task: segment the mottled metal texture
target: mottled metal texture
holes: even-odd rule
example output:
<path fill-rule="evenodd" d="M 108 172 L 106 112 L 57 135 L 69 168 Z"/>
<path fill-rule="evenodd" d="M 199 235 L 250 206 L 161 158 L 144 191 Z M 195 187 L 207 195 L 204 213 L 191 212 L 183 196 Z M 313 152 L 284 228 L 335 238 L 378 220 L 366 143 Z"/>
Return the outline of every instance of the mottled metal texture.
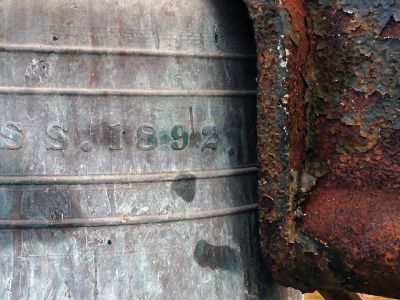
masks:
<path fill-rule="evenodd" d="M 400 296 L 400 248 L 399 149 L 399 107 L 400 87 L 398 78 L 400 51 L 399 33 L 400 1 L 361 1 L 331 0 L 309 1 L 295 0 L 291 1 L 252 1 L 254 7 L 258 6 L 265 19 L 264 24 L 256 29 L 259 60 L 259 96 L 258 113 L 259 159 L 261 170 L 259 183 L 261 199 L 261 231 L 264 256 L 270 265 L 274 276 L 282 283 L 306 291 L 318 289 L 347 290 L 396 297 Z M 278 48 L 270 46 L 275 44 L 270 39 L 281 40 Z"/>
<path fill-rule="evenodd" d="M 336 3 L 327 1 L 309 6 L 315 41 L 315 45 L 311 50 L 314 62 L 309 65 L 318 80 L 319 85 L 310 85 L 308 101 L 313 108 L 312 127 L 308 135 L 315 145 L 307 166 L 307 173 L 320 178 L 304 207 L 305 216 L 301 225 L 303 232 L 335 250 L 343 263 L 343 284 L 360 291 L 400 298 L 400 200 L 399 196 L 400 180 L 400 122 L 399 105 L 400 89 L 398 72 L 400 68 L 400 41 L 396 38 L 393 22 L 399 21 L 400 1 L 375 2 L 371 1 L 346 1 Z M 326 174 L 320 174 L 326 168 Z"/>
<path fill-rule="evenodd" d="M 13 1 L 1 0 L 0 8 L 0 299 L 259 299 L 264 291 L 256 272 L 260 267 L 257 236 L 256 155 L 256 60 L 252 30 L 245 4 L 240 1 L 179 0 L 175 1 L 145 0 L 113 1 L 91 0 L 73 1 L 57 0 Z M 280 291 L 274 287 L 266 292 L 271 298 Z"/>

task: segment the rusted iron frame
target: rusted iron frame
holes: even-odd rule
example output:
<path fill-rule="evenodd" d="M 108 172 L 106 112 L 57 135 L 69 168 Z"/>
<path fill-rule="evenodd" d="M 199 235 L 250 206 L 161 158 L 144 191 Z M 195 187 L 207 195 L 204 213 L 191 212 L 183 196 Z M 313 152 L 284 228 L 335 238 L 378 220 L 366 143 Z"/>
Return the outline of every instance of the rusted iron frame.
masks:
<path fill-rule="evenodd" d="M 398 66 L 395 61 L 399 50 L 399 5 L 396 1 L 377 3 L 371 1 L 245 0 L 253 20 L 258 51 L 258 156 L 260 167 L 259 185 L 260 203 L 260 228 L 264 257 L 270 266 L 272 274 L 281 284 L 307 291 L 322 289 L 362 292 L 392 297 L 400 297 L 399 222 L 399 165 L 396 153 L 399 148 L 398 102 L 400 88 L 396 79 Z"/>

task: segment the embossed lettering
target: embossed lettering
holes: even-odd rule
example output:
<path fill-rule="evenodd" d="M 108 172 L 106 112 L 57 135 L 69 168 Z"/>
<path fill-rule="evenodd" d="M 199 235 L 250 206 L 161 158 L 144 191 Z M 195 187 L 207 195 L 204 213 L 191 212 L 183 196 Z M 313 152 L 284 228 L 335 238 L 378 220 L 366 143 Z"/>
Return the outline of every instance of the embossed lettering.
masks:
<path fill-rule="evenodd" d="M 136 146 L 137 144 L 137 149 L 138 148 L 145 151 L 154 150 L 157 146 L 157 140 L 156 133 L 153 127 L 149 126 L 142 126 L 138 128 L 137 132 L 137 136 L 138 140 Z"/>
<path fill-rule="evenodd" d="M 22 130 L 22 126 L 20 123 L 10 122 L 6 122 L 8 123 L 4 123 L 0 124 L 0 149 L 16 150 L 22 148 L 23 141 Z"/>
<path fill-rule="evenodd" d="M 172 128 L 171 132 L 171 136 L 174 140 L 175 141 L 171 144 L 171 148 L 174 150 L 183 150 L 187 147 L 189 139 L 188 131 L 187 130 L 184 126 L 180 125 L 177 125 Z"/>
<path fill-rule="evenodd" d="M 187 128 L 183 125 L 176 125 L 169 129 L 168 128 L 160 129 L 158 133 L 152 125 L 142 125 L 137 130 L 137 136 L 136 147 L 141 150 L 146 151 L 154 150 L 159 146 L 161 148 L 170 148 L 176 151 L 184 150 L 188 147 L 190 138 L 192 139 L 188 132 Z M 10 122 L 4 122 L 0 124 L 0 149 L 15 150 L 22 148 L 25 139 L 24 134 L 25 129 L 22 123 Z M 68 131 L 66 127 L 62 125 L 54 125 L 52 124 L 47 126 L 45 144 L 47 150 L 65 150 L 69 144 L 69 140 Z M 198 135 L 198 142 L 191 147 L 200 148 L 202 152 L 208 149 L 214 151 L 219 147 L 220 139 L 216 126 L 210 125 L 204 127 Z M 109 150 L 123 150 L 123 137 L 126 133 L 122 126 L 120 123 L 108 126 L 109 133 L 105 138 L 109 144 Z M 81 151 L 89 152 L 93 151 L 91 142 L 85 142 L 79 147 Z"/>
<path fill-rule="evenodd" d="M 217 130 L 218 129 L 214 126 L 205 126 L 202 131 L 202 135 L 206 138 L 202 147 L 202 151 L 204 151 L 206 149 L 215 150 L 218 148 L 219 142 L 219 136 Z"/>
<path fill-rule="evenodd" d="M 111 144 L 109 148 L 111 150 L 123 150 L 123 149 L 121 145 L 121 124 L 117 124 L 113 125 L 110 125 L 109 127 Z"/>
<path fill-rule="evenodd" d="M 68 139 L 66 134 L 67 130 L 65 127 L 58 125 L 52 125 L 47 128 L 47 134 L 49 138 L 46 142 L 47 142 L 46 150 L 65 150 L 68 144 Z"/>

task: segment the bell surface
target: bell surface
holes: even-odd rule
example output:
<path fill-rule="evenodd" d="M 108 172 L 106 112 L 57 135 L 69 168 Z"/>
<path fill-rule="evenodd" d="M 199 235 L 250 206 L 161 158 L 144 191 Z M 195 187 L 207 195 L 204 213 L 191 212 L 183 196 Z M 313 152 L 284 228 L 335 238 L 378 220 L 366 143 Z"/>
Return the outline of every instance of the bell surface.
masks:
<path fill-rule="evenodd" d="M 17 1 L 0 1 L 0 274 L 0 299 L 258 299 L 261 293 L 257 277 L 258 253 L 257 229 L 256 128 L 256 60 L 253 32 L 246 7 L 242 1 L 178 0 L 93 0 L 71 1 L 21 0 Z"/>

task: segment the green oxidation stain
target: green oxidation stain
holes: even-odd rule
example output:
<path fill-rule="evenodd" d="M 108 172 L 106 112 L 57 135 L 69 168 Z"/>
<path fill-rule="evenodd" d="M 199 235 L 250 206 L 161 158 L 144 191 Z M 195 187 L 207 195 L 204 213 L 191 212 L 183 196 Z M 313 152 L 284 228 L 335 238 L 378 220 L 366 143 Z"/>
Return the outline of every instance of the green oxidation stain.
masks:
<path fill-rule="evenodd" d="M 205 139 L 202 150 L 203 151 L 206 149 L 215 150 L 218 148 L 219 142 L 219 137 L 217 129 L 215 126 L 207 126 L 203 128 L 202 133 Z"/>
<path fill-rule="evenodd" d="M 13 192 L 11 192 L 4 190 L 0 190 L 0 218 L 9 218 L 14 206 L 14 201 L 15 203 Z"/>
<path fill-rule="evenodd" d="M 189 135 L 187 129 L 182 125 L 177 125 L 172 128 L 171 132 L 171 136 L 174 141 L 171 145 L 172 150 L 184 150 L 187 146 L 189 142 Z"/>

